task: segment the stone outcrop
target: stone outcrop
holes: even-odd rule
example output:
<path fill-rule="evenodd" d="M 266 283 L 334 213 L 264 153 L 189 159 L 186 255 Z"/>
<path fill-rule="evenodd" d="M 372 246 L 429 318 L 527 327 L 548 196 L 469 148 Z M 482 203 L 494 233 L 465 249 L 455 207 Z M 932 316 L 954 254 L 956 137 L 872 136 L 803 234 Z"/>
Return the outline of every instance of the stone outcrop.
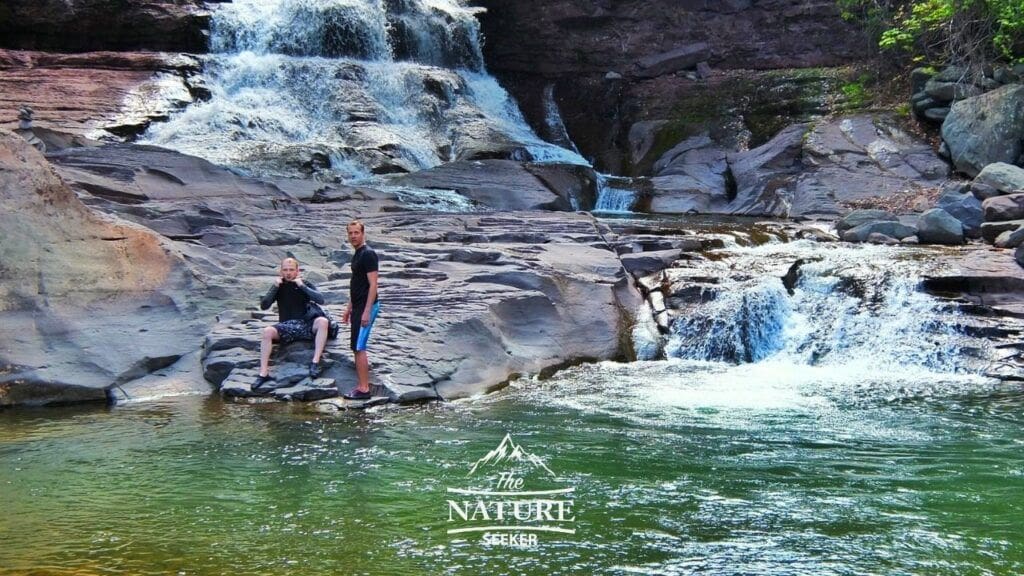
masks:
<path fill-rule="evenodd" d="M 0 48 L 9 48 L 63 52 L 79 52 L 103 50 L 127 51 L 146 50 L 201 53 L 206 51 L 210 15 L 200 0 L 6 0 L 0 11 Z"/>
<path fill-rule="evenodd" d="M 917 229 L 917 236 L 920 243 L 927 244 L 958 245 L 965 243 L 963 226 L 960 221 L 941 208 L 936 208 L 923 213 L 918 220 Z"/>
<path fill-rule="evenodd" d="M 166 119 L 172 111 L 195 101 L 203 96 L 199 62 L 191 57 L 142 52 L 124 53 L 106 52 L 63 54 L 4 50 L 0 48 L 0 129 L 17 127 L 17 111 L 21 105 L 30 105 L 34 111 L 34 126 L 38 129 L 47 129 L 77 135 L 133 136 L 141 132 L 154 120 Z"/>
<path fill-rule="evenodd" d="M 899 128 L 891 117 L 856 115 L 822 120 L 812 125 L 800 124 L 787 127 L 762 146 L 740 152 L 727 152 L 706 135 L 687 138 L 671 149 L 653 164 L 658 175 L 651 179 L 653 187 L 648 209 L 653 212 L 674 213 L 692 212 L 768 216 L 834 217 L 848 210 L 848 206 L 876 201 L 884 204 L 894 197 L 923 197 L 947 181 L 949 167 L 927 145 Z"/>
<path fill-rule="evenodd" d="M 1011 84 L 972 98 L 965 99 L 954 104 L 942 127 L 942 136 L 956 169 L 972 177 L 977 175 L 989 164 L 1000 162 L 1012 164 L 1021 164 L 1024 148 L 1024 84 Z"/>
<path fill-rule="evenodd" d="M 266 182 L 240 176 L 199 159 L 153 147 L 121 144 L 92 148 L 69 148 L 50 155 L 57 168 L 91 208 L 131 220 L 158 232 L 182 259 L 193 286 L 187 317 L 200 320 L 198 333 L 207 332 L 200 373 L 228 396 L 248 397 L 260 330 L 276 317 L 252 309 L 285 255 L 293 254 L 303 263 L 303 273 L 325 293 L 331 310 L 339 316 L 347 296 L 349 251 L 344 240 L 345 223 L 357 216 L 367 223 L 370 242 L 382 256 L 381 296 L 385 306 L 371 346 L 375 389 L 386 399 L 404 402 L 472 395 L 499 386 L 514 373 L 533 373 L 574 361 L 631 356 L 620 335 L 629 329 L 639 301 L 605 228 L 587 214 L 528 212 L 465 214 L 417 213 L 393 191 L 283 179 Z M 312 350 L 304 343 L 278 351 L 272 370 L 281 385 L 268 398 L 306 400 L 327 397 L 354 385 L 354 370 L 343 337 L 330 345 L 322 378 L 312 382 L 303 375 Z M 194 350 L 204 339 L 192 328 L 173 336 L 151 328 L 155 335 Z M 546 167 L 537 173 L 554 182 L 558 174 L 577 174 L 574 167 Z M 155 367 L 150 363 L 119 379 L 126 386 Z"/>
<path fill-rule="evenodd" d="M 3 270 L 0 294 L 0 405 L 107 399 L 108 389 L 172 364 L 197 347 L 192 339 L 201 334 L 189 293 L 196 287 L 179 254 L 158 235 L 116 217 L 99 216 L 84 206 L 35 149 L 17 135 L 0 132 L 0 260 Z"/>
<path fill-rule="evenodd" d="M 593 206 L 596 177 L 591 169 L 580 166 L 550 164 L 544 165 L 532 165 L 510 160 L 496 159 L 447 163 L 432 169 L 423 170 L 410 174 L 392 177 L 389 181 L 392 185 L 445 190 L 453 190 L 482 206 L 500 210 L 523 210 L 538 209 L 569 210 L 576 206 L 585 208 Z"/>
<path fill-rule="evenodd" d="M 781 124 L 754 132 L 768 133 L 753 144 L 758 145 L 787 124 L 807 120 L 792 113 L 807 99 L 790 95 L 818 89 L 815 70 L 793 70 L 782 73 L 791 89 L 781 89 L 777 80 L 759 71 L 845 65 L 866 58 L 872 46 L 868 38 L 855 24 L 843 21 L 834 3 L 822 0 L 807 2 L 788 0 L 767 3 L 741 2 L 598 2 L 474 0 L 488 11 L 479 16 L 486 41 L 483 49 L 489 70 L 503 81 L 516 98 L 532 126 L 540 132 L 545 116 L 545 92 L 551 85 L 570 136 L 586 157 L 597 157 L 600 171 L 639 175 L 618 164 L 626 134 L 635 122 L 687 116 L 705 107 L 707 86 L 713 99 L 732 100 L 752 125 L 771 118 L 785 117 Z M 697 71 L 702 59 L 708 62 Z"/>

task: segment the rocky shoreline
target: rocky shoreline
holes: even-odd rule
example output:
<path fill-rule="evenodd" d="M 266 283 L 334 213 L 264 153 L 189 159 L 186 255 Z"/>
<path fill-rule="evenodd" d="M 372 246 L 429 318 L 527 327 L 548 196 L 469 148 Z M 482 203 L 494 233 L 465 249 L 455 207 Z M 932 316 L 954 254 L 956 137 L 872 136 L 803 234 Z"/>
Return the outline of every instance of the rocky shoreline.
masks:
<path fill-rule="evenodd" d="M 840 93 L 858 82 L 852 67 L 865 51 L 862 36 L 835 36 L 850 25 L 835 20 L 835 4 L 783 2 L 767 7 L 739 1 L 688 7 L 676 15 L 671 35 L 660 34 L 659 5 L 482 4 L 489 66 L 507 81 L 537 132 L 552 142 L 579 148 L 618 179 L 581 164 L 529 161 L 528 147 L 486 122 L 484 110 L 465 103 L 469 86 L 453 69 L 424 64 L 405 77 L 431 121 L 447 127 L 430 134 L 440 164 L 421 170 L 400 158 L 401 142 L 384 128 L 385 106 L 360 107 L 367 94 L 339 89 L 336 97 L 358 105 L 331 119 L 363 135 L 352 156 L 369 161 L 372 185 L 345 185 L 331 168 L 331 146 L 268 147 L 252 170 L 230 169 L 187 154 L 130 142 L 150 126 L 211 97 L 204 75 L 210 18 L 203 2 L 132 2 L 126 11 L 101 1 L 50 15 L 31 2 L 14 2 L 0 51 L 0 127 L 21 134 L 0 133 L 0 269 L 0 406 L 131 399 L 215 390 L 243 401 L 328 399 L 353 386 L 353 366 L 341 342 L 328 346 L 325 375 L 314 381 L 303 376 L 310 350 L 300 343 L 278 351 L 273 360 L 281 387 L 255 400 L 251 392 L 259 330 L 273 319 L 254 307 L 284 255 L 295 255 L 338 313 L 348 294 L 344 224 L 356 216 L 367 222 L 370 243 L 382 254 L 384 315 L 373 346 L 375 403 L 460 399 L 493 390 L 517 375 L 543 373 L 575 362 L 659 357 L 675 320 L 744 275 L 724 266 L 730 246 L 794 241 L 892 244 L 920 258 L 942 262 L 920 287 L 965 314 L 962 330 L 994 346 L 991 376 L 1019 380 L 1024 293 L 1024 136 L 1020 132 L 1024 95 L 1017 71 L 1006 68 L 961 89 L 954 70 L 913 72 L 912 112 L 942 125 L 941 149 L 908 127 L 909 115 L 870 109 Z M 591 213 L 614 184 L 638 219 L 601 218 Z M 801 262 L 783 258 L 764 267 L 784 285 L 800 278 Z M 345 81 L 368 75 L 366 65 L 339 60 L 327 68 Z M 631 35 L 608 39 L 622 19 L 638 23 Z M 594 49 L 567 61 L 565 44 Z M 655 344 L 641 347 L 633 336 L 646 330 Z M 332 399 L 325 409 L 365 407 Z M 738 36 L 758 38 L 753 52 Z M 230 117 L 242 135 L 246 118 Z"/>

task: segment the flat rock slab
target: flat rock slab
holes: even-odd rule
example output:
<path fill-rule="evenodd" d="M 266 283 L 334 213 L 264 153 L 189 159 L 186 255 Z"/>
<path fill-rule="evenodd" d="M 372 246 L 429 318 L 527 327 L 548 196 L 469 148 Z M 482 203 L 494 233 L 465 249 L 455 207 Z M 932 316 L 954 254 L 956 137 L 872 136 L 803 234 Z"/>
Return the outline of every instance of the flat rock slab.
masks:
<path fill-rule="evenodd" d="M 317 402 L 312 406 L 315 410 L 323 412 L 337 412 L 349 410 L 362 410 L 388 403 L 389 399 L 385 396 L 375 396 L 365 400 L 350 400 L 338 397 Z"/>

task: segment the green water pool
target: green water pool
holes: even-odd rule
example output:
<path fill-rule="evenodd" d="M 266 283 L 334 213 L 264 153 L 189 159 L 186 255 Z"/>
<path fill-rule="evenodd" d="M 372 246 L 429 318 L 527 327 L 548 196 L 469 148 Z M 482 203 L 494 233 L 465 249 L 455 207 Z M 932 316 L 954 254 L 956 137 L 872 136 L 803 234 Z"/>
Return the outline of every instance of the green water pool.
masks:
<path fill-rule="evenodd" d="M 484 399 L 360 413 L 322 414 L 303 406 L 231 404 L 214 397 L 186 396 L 112 408 L 80 407 L 0 412 L 0 574 L 957 574 L 1016 574 L 1024 572 L 1024 401 L 1015 386 L 964 378 L 871 385 L 809 373 L 748 372 L 698 362 L 581 365 L 541 382 L 526 379 Z M 491 478 L 469 474 L 470 467 L 501 443 L 506 434 L 551 469 L 519 468 L 530 487 L 572 487 L 572 534 L 536 532 L 536 546 L 514 546 L 485 540 L 483 533 L 447 533 L 462 520 L 450 521 L 449 487 L 485 486 Z"/>

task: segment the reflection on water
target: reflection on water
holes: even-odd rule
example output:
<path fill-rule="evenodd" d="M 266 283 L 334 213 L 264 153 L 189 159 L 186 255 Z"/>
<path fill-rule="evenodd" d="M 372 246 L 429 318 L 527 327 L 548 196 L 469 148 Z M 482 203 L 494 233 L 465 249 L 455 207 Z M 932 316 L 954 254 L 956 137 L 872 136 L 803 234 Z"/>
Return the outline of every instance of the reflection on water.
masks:
<path fill-rule="evenodd" d="M 579 366 L 542 382 L 524 380 L 493 396 L 458 403 L 339 416 L 315 414 L 296 406 L 226 404 L 215 398 L 187 397 L 102 411 L 78 409 L 4 412 L 0 418 L 0 481 L 7 506 L 0 521 L 0 572 L 171 574 L 479 574 L 1011 574 L 1024 570 L 1024 474 L 1022 401 L 1017 391 L 979 378 L 923 373 L 899 382 L 768 363 L 741 366 L 675 361 Z M 507 434 L 539 455 L 576 490 L 576 535 L 541 538 L 537 549 L 511 549 L 446 535 L 445 487 L 463 485 L 469 467 Z"/>

